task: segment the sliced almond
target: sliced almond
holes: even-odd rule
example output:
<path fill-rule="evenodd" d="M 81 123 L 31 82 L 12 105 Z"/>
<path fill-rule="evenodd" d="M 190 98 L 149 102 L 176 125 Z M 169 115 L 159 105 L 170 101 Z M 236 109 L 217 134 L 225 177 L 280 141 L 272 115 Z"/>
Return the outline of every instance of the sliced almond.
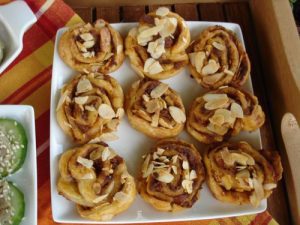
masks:
<path fill-rule="evenodd" d="M 93 112 L 97 111 L 95 108 L 95 107 L 87 105 L 84 107 L 87 111 Z"/>
<path fill-rule="evenodd" d="M 227 190 L 230 190 L 232 187 L 234 182 L 233 181 L 233 180 L 230 175 L 226 174 L 227 175 L 223 175 L 221 178 L 221 183 L 223 187 Z"/>
<path fill-rule="evenodd" d="M 108 195 L 113 191 L 115 184 L 114 180 L 112 180 L 108 185 L 107 187 L 106 185 L 106 187 L 103 191 L 104 194 L 108 194 Z"/>
<path fill-rule="evenodd" d="M 115 113 L 111 106 L 107 104 L 101 104 L 98 109 L 98 112 L 101 118 L 106 119 L 111 119 L 115 117 L 116 117 Z"/>
<path fill-rule="evenodd" d="M 87 102 L 89 97 L 87 96 L 84 96 L 80 97 L 75 97 L 75 99 L 74 99 L 76 104 L 82 105 L 86 103 Z"/>
<path fill-rule="evenodd" d="M 150 158 L 151 158 L 150 154 L 147 154 L 147 155 L 143 163 L 142 168 L 142 173 L 145 173 L 147 170 L 150 162 Z"/>
<path fill-rule="evenodd" d="M 170 183 L 174 180 L 174 176 L 170 173 L 163 169 L 160 170 L 156 173 L 158 173 L 158 177 L 156 177 L 157 180 L 162 182 L 165 183 Z"/>
<path fill-rule="evenodd" d="M 193 66 L 195 67 L 197 72 L 200 73 L 201 73 L 201 70 L 203 66 L 205 58 L 206 58 L 205 52 L 201 51 L 199 52 L 194 52 L 189 54 L 190 61 Z"/>
<path fill-rule="evenodd" d="M 210 101 L 206 103 L 205 102 L 204 108 L 208 110 L 213 110 L 222 108 L 228 106 L 228 97 L 227 99 L 225 98 L 221 98 L 213 101 Z"/>
<path fill-rule="evenodd" d="M 146 94 L 143 94 L 142 97 L 145 102 L 149 102 L 150 101 L 150 97 Z"/>
<path fill-rule="evenodd" d="M 212 45 L 213 46 L 217 49 L 221 51 L 224 51 L 225 50 L 225 46 L 222 44 L 217 42 L 213 42 Z"/>
<path fill-rule="evenodd" d="M 159 119 L 160 111 L 156 111 L 154 115 L 153 115 L 151 119 L 152 119 L 151 126 L 154 127 L 158 127 L 158 123 Z"/>
<path fill-rule="evenodd" d="M 224 73 L 222 72 L 220 73 L 216 73 L 212 75 L 206 76 L 205 75 L 202 79 L 204 83 L 209 84 L 214 84 L 220 80 L 224 75 Z"/>
<path fill-rule="evenodd" d="M 189 165 L 188 161 L 184 160 L 182 163 L 182 168 L 185 170 L 189 170 Z"/>
<path fill-rule="evenodd" d="M 153 89 L 152 90 L 150 94 L 151 97 L 154 98 L 158 98 L 162 96 L 168 89 L 169 87 L 168 85 L 164 83 L 161 83 Z"/>
<path fill-rule="evenodd" d="M 156 61 L 151 65 L 150 65 L 149 69 L 149 73 L 150 75 L 157 74 L 165 70 L 163 68 L 158 61 Z"/>
<path fill-rule="evenodd" d="M 90 180 L 95 178 L 96 177 L 92 174 L 94 173 L 88 173 L 84 174 L 81 178 L 83 180 Z"/>
<path fill-rule="evenodd" d="M 93 203 L 97 203 L 96 204 L 102 201 L 107 198 L 108 194 L 104 194 L 104 195 L 99 196 L 94 199 L 93 202 Z"/>
<path fill-rule="evenodd" d="M 162 155 L 165 151 L 165 149 L 161 148 L 158 147 L 156 152 L 157 152 L 158 155 Z"/>
<path fill-rule="evenodd" d="M 173 127 L 173 126 L 164 120 L 165 119 L 159 118 L 159 125 L 165 128 L 172 129 Z"/>
<path fill-rule="evenodd" d="M 130 198 L 128 194 L 127 194 L 122 191 L 117 192 L 114 196 L 113 199 L 114 200 L 120 202 L 125 202 L 129 201 Z"/>
<path fill-rule="evenodd" d="M 228 75 L 233 76 L 234 76 L 234 72 L 230 71 L 232 70 L 224 69 L 224 71 L 223 72 Z"/>
<path fill-rule="evenodd" d="M 164 49 L 165 43 L 165 42 L 163 38 L 160 38 L 154 41 L 150 42 L 149 42 L 147 50 L 148 53 L 150 53 L 151 57 L 155 59 L 156 59 L 160 58 L 163 53 L 165 53 L 165 47 Z"/>
<path fill-rule="evenodd" d="M 84 34 L 80 34 L 80 38 L 85 41 L 89 41 L 94 40 L 94 38 L 92 34 L 90 33 L 82 33 Z"/>
<path fill-rule="evenodd" d="M 182 182 L 182 186 L 187 193 L 190 194 L 192 193 L 193 189 L 193 181 L 189 180 L 183 180 Z"/>
<path fill-rule="evenodd" d="M 77 162 L 81 164 L 83 166 L 89 169 L 92 168 L 93 164 L 93 161 L 82 157 L 80 155 L 77 159 Z"/>
<path fill-rule="evenodd" d="M 240 170 L 237 174 L 236 172 L 236 178 L 242 178 L 243 180 L 243 178 L 247 179 L 250 178 L 250 174 L 249 170 L 245 169 L 242 169 L 244 170 Z"/>
<path fill-rule="evenodd" d="M 235 122 L 235 117 L 233 117 L 231 111 L 230 111 L 226 109 L 220 108 L 222 109 L 218 109 L 216 110 L 214 115 L 221 115 L 224 119 L 224 123 L 227 123 L 231 125 L 232 124 Z"/>
<path fill-rule="evenodd" d="M 145 103 L 146 109 L 147 112 L 149 113 L 153 113 L 157 111 L 159 111 L 163 108 L 162 107 L 159 101 L 157 100 L 159 99 L 153 99 Z"/>
<path fill-rule="evenodd" d="M 197 178 L 197 175 L 195 170 L 191 170 L 189 177 L 191 181 L 192 180 L 193 180 Z"/>
<path fill-rule="evenodd" d="M 160 32 L 159 31 L 163 29 L 163 26 L 161 25 L 157 26 L 155 26 L 153 27 L 147 28 L 140 32 L 137 37 L 139 43 L 139 38 L 140 40 L 142 39 L 146 39 L 150 37 L 152 38 L 152 36 L 156 35 Z"/>
<path fill-rule="evenodd" d="M 156 62 L 156 60 L 152 58 L 149 58 L 145 61 L 144 66 L 144 70 L 143 68 L 144 72 L 149 72 L 149 69 L 151 65 L 155 62 Z"/>
<path fill-rule="evenodd" d="M 178 22 L 176 18 L 172 17 L 168 17 L 166 18 L 160 19 L 160 24 L 164 25 L 161 27 L 163 27 L 159 32 L 160 35 L 163 39 L 170 36 L 172 37 L 172 34 L 176 31 L 177 25 Z"/>
<path fill-rule="evenodd" d="M 152 174 L 154 168 L 154 164 L 152 163 L 150 163 L 145 173 L 143 173 L 143 178 L 147 178 L 150 174 Z"/>
<path fill-rule="evenodd" d="M 158 152 L 154 152 L 153 155 L 153 159 L 155 160 L 159 158 L 158 154 L 156 153 Z"/>
<path fill-rule="evenodd" d="M 253 178 L 253 183 L 254 191 L 250 197 L 250 200 L 251 204 L 255 206 L 256 208 L 260 203 L 260 202 L 264 197 L 264 190 L 262 184 L 257 179 Z"/>
<path fill-rule="evenodd" d="M 177 173 L 177 166 L 172 165 L 171 167 L 174 174 L 177 175 L 178 171 Z"/>
<path fill-rule="evenodd" d="M 85 41 L 83 44 L 83 46 L 87 49 L 93 47 L 95 45 L 95 41 L 93 40 L 89 41 Z"/>
<path fill-rule="evenodd" d="M 277 184 L 275 183 L 268 183 L 263 185 L 264 190 L 267 190 L 268 191 L 276 188 L 277 186 Z"/>
<path fill-rule="evenodd" d="M 222 136 L 226 134 L 228 130 L 228 128 L 223 126 L 218 126 L 214 124 L 210 123 L 209 124 L 207 127 L 208 130 L 212 132 Z"/>
<path fill-rule="evenodd" d="M 233 116 L 237 118 L 244 118 L 244 115 L 243 110 L 241 106 L 241 105 L 238 104 L 234 102 L 231 104 L 230 110 L 231 110 Z"/>
<path fill-rule="evenodd" d="M 91 83 L 88 79 L 84 78 L 80 80 L 79 81 L 77 85 L 77 92 L 76 92 L 77 94 L 82 93 L 89 91 L 93 89 L 93 87 Z"/>
<path fill-rule="evenodd" d="M 149 114 L 144 111 L 144 110 L 138 109 L 140 110 L 133 110 L 133 113 L 137 115 L 136 116 L 140 117 L 145 120 L 149 122 L 153 121 L 152 120 L 152 119 Z"/>
<path fill-rule="evenodd" d="M 172 158 L 172 163 L 175 164 L 177 163 L 178 155 L 174 155 Z"/>
<path fill-rule="evenodd" d="M 86 52 L 82 53 L 82 54 L 84 58 L 91 58 L 95 56 L 95 52 L 93 51 L 91 52 Z"/>
<path fill-rule="evenodd" d="M 77 41 L 76 40 L 76 44 L 80 51 L 84 53 L 88 51 L 87 50 L 85 46 L 81 43 Z"/>
<path fill-rule="evenodd" d="M 125 115 L 125 112 L 123 108 L 118 108 L 115 116 L 120 119 Z"/>
<path fill-rule="evenodd" d="M 103 151 L 102 152 L 102 156 L 101 154 L 102 161 L 106 161 L 109 157 L 111 153 L 108 147 L 105 147 Z"/>
<path fill-rule="evenodd" d="M 173 119 L 178 123 L 184 123 L 186 120 L 186 116 L 184 112 L 179 108 L 174 106 L 170 106 L 169 109 L 170 114 Z"/>
<path fill-rule="evenodd" d="M 219 126 L 221 126 L 225 121 L 224 116 L 219 114 L 214 114 L 210 119 L 209 117 L 209 121 L 213 124 Z"/>
<path fill-rule="evenodd" d="M 227 101 L 230 99 L 228 98 L 227 94 L 218 94 L 212 93 L 208 93 L 204 95 L 203 98 L 206 102 L 208 102 L 218 100 L 223 99 Z"/>
<path fill-rule="evenodd" d="M 215 61 L 216 60 L 211 59 L 207 62 L 209 63 L 203 67 L 201 72 L 203 76 L 204 74 L 204 76 L 207 75 L 213 74 L 215 73 L 219 70 L 220 66 L 220 64 Z"/>
<path fill-rule="evenodd" d="M 156 15 L 163 17 L 167 15 L 170 11 L 167 7 L 159 7 L 156 11 Z"/>

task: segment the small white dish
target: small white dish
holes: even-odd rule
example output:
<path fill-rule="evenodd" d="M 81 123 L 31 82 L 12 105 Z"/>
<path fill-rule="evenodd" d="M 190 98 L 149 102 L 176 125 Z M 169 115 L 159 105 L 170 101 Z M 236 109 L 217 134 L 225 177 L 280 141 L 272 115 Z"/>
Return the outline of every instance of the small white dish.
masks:
<path fill-rule="evenodd" d="M 24 193 L 25 201 L 25 215 L 20 225 L 37 225 L 37 180 L 36 157 L 36 144 L 35 121 L 34 112 L 33 107 L 25 105 L 0 105 L 0 118 L 10 118 L 15 120 L 22 124 L 25 130 L 28 139 L 27 154 L 23 166 L 15 173 L 10 175 L 5 178 L 6 180 L 11 181 Z"/>
<path fill-rule="evenodd" d="M 196 202 L 192 208 L 179 212 L 174 213 L 160 212 L 156 210 L 148 204 L 138 195 L 133 205 L 121 214 L 113 218 L 112 221 L 100 222 L 93 221 L 81 218 L 76 211 L 76 204 L 59 195 L 56 186 L 58 175 L 58 161 L 62 152 L 75 145 L 64 133 L 57 123 L 56 116 L 56 108 L 60 95 L 60 88 L 78 73 L 73 70 L 63 62 L 58 53 L 58 43 L 62 34 L 67 28 L 63 28 L 58 30 L 56 37 L 52 75 L 51 90 L 50 129 L 50 161 L 51 183 L 52 212 L 54 221 L 61 223 L 100 224 L 112 224 L 162 222 L 182 221 L 206 219 L 221 218 L 259 213 L 267 209 L 267 201 L 263 200 L 260 205 L 256 208 L 250 205 L 239 205 L 224 203 L 215 199 L 205 183 L 200 191 L 200 198 Z M 142 155 L 149 151 L 155 141 L 149 138 L 132 128 L 128 122 L 127 118 L 123 118 L 117 132 L 118 140 L 108 143 L 117 153 L 125 159 L 129 172 L 136 177 L 141 160 Z M 186 68 L 177 75 L 163 81 L 179 93 L 182 99 L 186 109 L 188 109 L 195 98 L 206 91 L 191 78 L 187 68 Z M 198 22 L 186 22 L 191 32 L 192 40 L 204 29 L 209 26 L 216 25 L 220 25 L 233 31 L 244 44 L 241 30 L 239 24 L 214 22 L 196 21 Z M 124 93 L 127 93 L 129 87 L 138 77 L 131 67 L 128 58 L 118 70 L 111 74 L 119 82 L 123 89 Z M 236 141 L 244 140 L 257 148 L 261 148 L 260 130 L 252 132 L 243 132 L 230 140 Z M 111 25 L 125 37 L 130 29 L 136 25 L 136 23 L 119 23 Z M 199 143 L 184 131 L 178 137 L 195 145 L 201 153 L 208 147 Z M 253 93 L 251 77 L 242 88 Z"/>
<path fill-rule="evenodd" d="M 0 75 L 4 71 L 15 58 L 19 55 L 23 48 L 23 38 L 24 34 L 37 20 L 35 16 L 25 1 L 15 1 L 8 4 L 0 6 L 0 39 L 3 43 L 4 47 L 4 54 L 3 59 L 0 63 Z"/>

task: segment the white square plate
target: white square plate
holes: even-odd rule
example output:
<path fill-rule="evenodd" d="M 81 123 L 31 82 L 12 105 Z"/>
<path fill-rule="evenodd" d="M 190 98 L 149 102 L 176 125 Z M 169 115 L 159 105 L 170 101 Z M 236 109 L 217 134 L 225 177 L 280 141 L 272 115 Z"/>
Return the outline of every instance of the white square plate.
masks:
<path fill-rule="evenodd" d="M 23 105 L 0 105 L 0 118 L 10 118 L 15 120 L 22 124 L 25 130 L 27 137 L 28 141 L 27 152 L 26 158 L 24 163 L 20 170 L 4 179 L 14 182 L 19 189 L 24 193 L 25 201 L 25 216 L 20 225 L 37 225 L 37 181 L 36 158 L 36 145 L 35 122 L 34 111 L 31 106 Z"/>
<path fill-rule="evenodd" d="M 52 210 L 54 221 L 64 223 L 87 223 L 91 224 L 102 223 L 84 219 L 79 216 L 76 211 L 75 204 L 58 195 L 56 184 L 58 176 L 58 159 L 63 151 L 74 145 L 70 139 L 66 136 L 60 128 L 56 120 L 56 108 L 60 95 L 60 88 L 74 76 L 76 72 L 67 66 L 61 59 L 58 53 L 58 42 L 65 29 L 64 27 L 57 32 L 54 56 L 51 93 L 51 119 L 50 150 L 51 184 Z M 138 195 L 134 203 L 128 210 L 117 216 L 112 221 L 103 223 L 130 223 L 153 222 L 176 221 L 207 219 L 223 217 L 237 216 L 256 213 L 264 211 L 267 205 L 266 200 L 263 200 L 259 207 L 255 208 L 250 205 L 245 205 L 241 206 L 232 204 L 223 203 L 214 199 L 205 183 L 200 193 L 200 199 L 196 202 L 192 208 L 176 213 L 159 212 L 143 201 Z M 123 118 L 117 132 L 119 139 L 108 143 L 117 153 L 125 159 L 129 172 L 136 177 L 138 165 L 141 163 L 141 156 L 150 150 L 150 147 L 155 143 L 151 139 L 131 128 L 127 118 Z M 187 110 L 195 98 L 206 91 L 190 77 L 186 68 L 175 77 L 162 81 L 168 84 L 180 94 Z M 110 74 L 120 82 L 125 94 L 133 82 L 139 78 L 131 68 L 127 58 L 122 66 L 115 72 Z M 198 22 L 186 22 L 191 31 L 192 40 L 205 28 L 212 25 L 221 25 L 235 32 L 243 44 L 243 39 L 240 27 L 236 24 L 230 23 Z M 232 140 L 244 140 L 250 142 L 254 147 L 261 148 L 260 131 L 251 132 L 243 132 Z M 136 23 L 120 23 L 111 25 L 125 37 L 131 27 L 136 26 Z M 202 153 L 205 148 L 205 146 L 198 143 L 184 131 L 178 137 L 195 144 Z M 250 78 L 244 87 L 248 91 L 253 92 Z"/>

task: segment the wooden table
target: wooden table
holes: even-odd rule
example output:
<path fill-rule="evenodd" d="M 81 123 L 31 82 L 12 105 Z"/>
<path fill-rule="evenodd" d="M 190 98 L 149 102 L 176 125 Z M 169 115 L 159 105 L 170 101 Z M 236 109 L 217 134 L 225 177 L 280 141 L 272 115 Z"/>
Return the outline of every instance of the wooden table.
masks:
<path fill-rule="evenodd" d="M 255 31 L 249 6 L 247 2 L 241 2 L 237 3 L 211 3 L 189 4 L 185 4 L 165 5 L 173 11 L 179 13 L 186 21 L 196 21 L 200 20 L 205 21 L 209 21 L 232 22 L 240 24 L 242 29 L 247 49 L 252 65 L 252 70 L 251 75 L 255 93 L 259 100 L 266 114 L 266 122 L 261 129 L 263 148 L 268 149 L 277 149 L 272 130 L 272 125 L 270 121 L 272 114 L 269 109 L 268 102 L 266 96 L 264 75 L 262 71 L 260 56 L 255 33 Z M 159 7 L 158 5 L 144 5 L 134 6 L 112 7 L 78 7 L 71 5 L 76 12 L 87 22 L 93 22 L 98 18 L 102 18 L 112 23 L 117 22 L 136 22 L 142 15 Z M 268 200 L 268 210 L 273 217 L 282 225 L 286 225 L 291 224 L 290 215 L 284 180 L 278 183 L 278 187 Z"/>

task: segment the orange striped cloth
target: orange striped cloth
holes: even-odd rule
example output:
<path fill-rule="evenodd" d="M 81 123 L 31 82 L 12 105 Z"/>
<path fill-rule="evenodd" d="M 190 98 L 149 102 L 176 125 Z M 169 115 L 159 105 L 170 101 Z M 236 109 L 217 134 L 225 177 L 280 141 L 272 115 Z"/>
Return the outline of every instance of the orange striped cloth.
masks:
<path fill-rule="evenodd" d="M 25 104 L 32 105 L 35 110 L 36 121 L 38 176 L 38 225 L 48 225 L 57 224 L 52 219 L 51 210 L 50 187 L 49 162 L 49 118 L 50 96 L 50 87 L 54 46 L 54 41 L 57 29 L 61 27 L 77 23 L 82 20 L 62 0 L 28 0 L 26 1 L 38 18 L 37 23 L 32 26 L 26 33 L 23 40 L 24 44 L 24 49 L 14 62 L 0 75 L 0 104 Z M 275 225 L 278 223 L 266 212 L 255 215 L 213 220 L 207 220 L 188 222 L 173 222 L 174 225 L 180 224 L 187 225 L 243 225 Z M 9 0 L 0 0 L 0 3 L 7 2 Z"/>

